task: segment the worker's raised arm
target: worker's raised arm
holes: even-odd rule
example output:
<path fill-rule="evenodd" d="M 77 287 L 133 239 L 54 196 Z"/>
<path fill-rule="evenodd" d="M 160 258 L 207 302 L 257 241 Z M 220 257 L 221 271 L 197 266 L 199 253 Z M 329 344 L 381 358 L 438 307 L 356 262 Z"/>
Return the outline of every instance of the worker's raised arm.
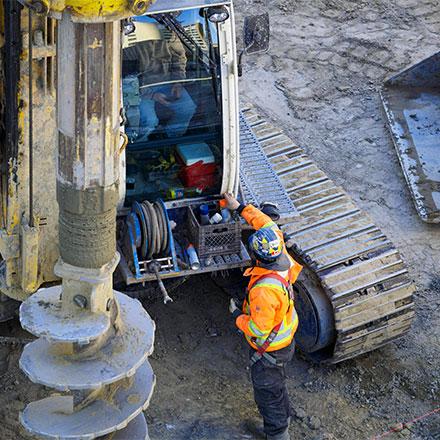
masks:
<path fill-rule="evenodd" d="M 263 213 L 263 212 L 252 205 L 247 205 L 240 211 L 239 207 L 239 212 L 249 225 L 251 225 L 256 231 L 264 227 L 269 227 L 278 229 L 278 227 L 274 221 L 267 215 Z"/>
<path fill-rule="evenodd" d="M 277 225 L 275 223 L 269 216 L 265 214 L 257 208 L 252 205 L 247 205 L 247 206 L 240 204 L 231 194 L 227 193 L 223 195 L 228 204 L 229 209 L 238 211 L 242 217 L 246 220 L 246 222 L 256 230 L 258 230 L 264 227 L 272 227 L 278 229 Z"/>

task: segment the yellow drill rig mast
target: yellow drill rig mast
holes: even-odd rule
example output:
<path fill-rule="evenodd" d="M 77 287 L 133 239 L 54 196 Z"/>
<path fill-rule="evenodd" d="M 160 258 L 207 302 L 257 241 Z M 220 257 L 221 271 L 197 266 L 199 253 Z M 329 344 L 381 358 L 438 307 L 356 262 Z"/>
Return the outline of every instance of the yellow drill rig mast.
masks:
<path fill-rule="evenodd" d="M 112 290 L 112 276 L 120 258 L 116 250 L 116 207 L 118 199 L 119 167 L 120 52 L 121 48 L 120 20 L 126 17 L 144 13 L 151 2 L 136 0 L 102 0 L 98 1 L 62 0 L 31 0 L 24 2 L 32 11 L 48 14 L 58 20 L 57 41 L 57 123 L 58 127 L 57 198 L 59 209 L 59 241 L 60 257 L 54 271 L 62 280 L 62 285 L 39 290 L 21 305 L 20 318 L 23 327 L 40 338 L 25 347 L 19 364 L 30 379 L 61 392 L 28 405 L 20 416 L 24 427 L 33 434 L 47 438 L 91 439 L 119 431 L 111 438 L 148 439 L 147 425 L 141 411 L 147 407 L 154 386 L 155 378 L 147 359 L 153 348 L 154 324 L 139 302 Z"/>

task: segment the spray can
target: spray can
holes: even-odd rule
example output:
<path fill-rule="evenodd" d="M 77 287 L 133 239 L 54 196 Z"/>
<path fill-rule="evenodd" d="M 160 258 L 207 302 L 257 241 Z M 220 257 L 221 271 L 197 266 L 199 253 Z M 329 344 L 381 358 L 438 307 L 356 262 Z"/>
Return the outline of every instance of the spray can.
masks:
<path fill-rule="evenodd" d="M 175 188 L 170 188 L 168 192 L 168 197 L 173 200 L 178 199 L 184 198 L 184 189 L 182 188 L 177 187 Z"/>
<path fill-rule="evenodd" d="M 188 256 L 189 262 L 189 264 L 192 270 L 196 270 L 200 269 L 200 262 L 196 251 L 193 245 L 191 244 L 190 243 L 186 249 L 186 252 Z"/>

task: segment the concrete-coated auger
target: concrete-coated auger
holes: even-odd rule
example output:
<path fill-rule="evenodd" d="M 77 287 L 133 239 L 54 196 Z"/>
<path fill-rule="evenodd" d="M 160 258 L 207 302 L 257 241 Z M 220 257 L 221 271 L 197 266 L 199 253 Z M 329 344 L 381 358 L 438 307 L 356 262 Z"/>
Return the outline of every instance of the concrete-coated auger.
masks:
<path fill-rule="evenodd" d="M 20 316 L 23 327 L 40 338 L 25 347 L 20 362 L 21 368 L 32 381 L 53 388 L 61 393 L 29 404 L 21 415 L 21 422 L 28 431 L 44 438 L 65 439 L 91 439 L 123 429 L 111 439 L 124 439 L 143 440 L 148 439 L 147 426 L 142 412 L 148 405 L 156 381 L 147 357 L 153 349 L 154 324 L 139 302 L 115 291 L 109 301 L 108 313 L 94 313 L 84 307 L 79 298 L 72 307 L 66 307 L 62 299 L 62 287 L 42 288 L 21 306 Z M 90 269 L 90 278 L 101 279 L 104 275 Z M 58 266 L 57 272 L 66 274 L 67 268 Z M 107 275 L 111 280 L 111 270 Z"/>
<path fill-rule="evenodd" d="M 119 167 L 120 49 L 121 30 L 119 21 L 109 22 L 75 23 L 67 11 L 58 23 L 57 46 L 57 94 L 58 138 L 57 197 L 59 208 L 59 230 L 60 258 L 54 271 L 62 280 L 62 286 L 41 289 L 22 304 L 20 314 L 21 326 L 40 338 L 25 346 L 20 362 L 21 368 L 32 381 L 57 390 L 56 394 L 29 404 L 21 414 L 21 422 L 28 431 L 42 438 L 63 439 L 90 439 L 110 435 L 112 439 L 147 440 L 148 436 L 147 424 L 142 412 L 148 405 L 156 380 L 146 357 L 153 351 L 154 323 L 139 302 L 112 290 L 112 275 L 119 261 L 116 251 L 116 207 L 118 200 Z"/>

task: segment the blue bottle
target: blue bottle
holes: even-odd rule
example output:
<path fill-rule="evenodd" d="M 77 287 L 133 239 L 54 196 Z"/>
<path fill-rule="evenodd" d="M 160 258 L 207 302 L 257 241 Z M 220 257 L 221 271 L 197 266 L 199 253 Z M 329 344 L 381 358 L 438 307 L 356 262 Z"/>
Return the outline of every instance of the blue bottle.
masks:
<path fill-rule="evenodd" d="M 207 205 L 203 204 L 201 204 L 199 210 L 200 208 L 200 221 L 201 225 L 206 225 L 210 224 L 209 212 L 209 208 Z"/>
<path fill-rule="evenodd" d="M 191 270 L 196 270 L 200 269 L 200 262 L 196 251 L 193 245 L 189 244 L 186 249 L 186 253 L 187 253 L 190 266 Z"/>

